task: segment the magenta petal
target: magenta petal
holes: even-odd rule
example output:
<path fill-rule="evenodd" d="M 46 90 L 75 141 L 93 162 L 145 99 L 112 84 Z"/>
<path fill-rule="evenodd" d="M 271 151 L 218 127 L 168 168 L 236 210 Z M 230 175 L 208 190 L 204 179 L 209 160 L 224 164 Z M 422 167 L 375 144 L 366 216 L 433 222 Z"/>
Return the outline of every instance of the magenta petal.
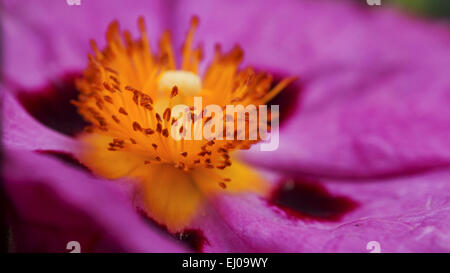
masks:
<path fill-rule="evenodd" d="M 284 211 L 253 195 L 241 196 L 223 196 L 212 201 L 216 214 L 211 214 L 198 220 L 204 227 L 204 232 L 209 244 L 205 246 L 204 251 L 252 252 L 370 252 L 366 249 L 368 242 L 377 241 L 381 246 L 381 252 L 450 252 L 450 200 L 447 195 L 450 190 L 450 172 L 446 171 L 426 174 L 407 178 L 391 179 L 359 184 L 331 181 L 325 181 L 325 187 L 333 194 L 350 198 L 359 203 L 358 208 L 346 214 L 340 221 L 334 222 L 295 219 L 287 215 Z M 222 219 L 223 223 L 213 219 Z"/>
<path fill-rule="evenodd" d="M 2 110 L 2 144 L 8 148 L 28 150 L 49 150 L 70 153 L 76 149 L 77 145 L 75 140 L 54 131 L 44 126 L 32 118 L 12 94 L 7 91 L 3 91 Z"/>
<path fill-rule="evenodd" d="M 253 0 L 231 1 L 212 0 L 207 2 L 193 1 L 179 1 L 173 17 L 178 26 L 175 38 L 182 40 L 187 29 L 182 28 L 193 14 L 197 14 L 201 20 L 195 40 L 205 44 L 205 54 L 211 54 L 215 43 L 220 43 L 224 49 L 229 49 L 236 43 L 241 45 L 245 52 L 246 63 L 260 67 L 270 68 L 296 74 L 306 81 L 317 80 L 316 77 L 332 76 L 340 70 L 354 68 L 367 69 L 360 74 L 369 74 L 378 71 L 380 63 L 391 69 L 409 64 L 413 66 L 415 62 L 432 64 L 438 61 L 448 61 L 448 43 L 450 39 L 448 25 L 436 25 L 406 17 L 391 11 L 388 7 L 380 9 L 374 9 L 368 6 L 354 5 L 349 2 L 337 1 L 287 0 L 283 1 L 269 0 L 256 4 Z"/>
<path fill-rule="evenodd" d="M 14 246 L 14 251 L 39 252 L 43 251 L 58 252 L 70 252 L 65 248 L 69 241 L 80 241 L 82 252 L 103 251 L 152 252 L 184 252 L 184 248 L 167 236 L 145 223 L 132 208 L 129 197 L 117 188 L 112 182 L 99 180 L 76 170 L 48 157 L 26 152 L 7 150 L 4 167 L 5 189 L 11 205 L 11 223 Z"/>
<path fill-rule="evenodd" d="M 281 130 L 279 149 L 268 156 L 251 155 L 252 162 L 286 171 L 333 176 L 365 176 L 409 173 L 450 165 L 450 76 L 450 32 L 449 27 L 436 25 L 400 15 L 385 8 L 377 9 L 349 4 L 343 1 L 266 1 L 257 5 L 252 1 L 232 1 L 182 2 L 176 17 L 181 24 L 192 13 L 198 14 L 201 20 L 197 41 L 205 41 L 205 53 L 210 52 L 214 42 L 221 42 L 226 50 L 237 42 L 244 48 L 246 63 L 256 66 L 299 76 L 304 91 L 299 98 L 297 111 Z"/>
<path fill-rule="evenodd" d="M 213 207 L 208 207 L 204 211 L 194 222 L 191 228 L 195 230 L 200 230 L 205 239 L 197 250 L 198 252 L 213 253 L 222 253 L 245 252 L 257 252 L 258 250 L 252 247 L 247 240 L 241 238 L 239 231 L 234 231 L 232 227 L 228 224 L 227 219 L 222 218 Z"/>
<path fill-rule="evenodd" d="M 3 64 L 6 83 L 17 83 L 26 88 L 42 86 L 51 78 L 67 72 L 78 71 L 86 67 L 87 61 L 87 55 L 90 51 L 89 40 L 94 38 L 102 47 L 105 43 L 105 32 L 107 27 L 114 19 L 118 19 L 122 28 L 129 29 L 133 34 L 137 34 L 137 18 L 141 15 L 145 16 L 151 41 L 156 45 L 156 40 L 165 27 L 168 12 L 166 2 L 162 0 L 150 1 L 141 0 L 133 1 L 117 1 L 113 3 L 109 0 L 81 1 L 81 6 L 69 6 L 65 0 L 61 1 L 46 0 L 42 1 L 24 0 L 26 1 L 5 1 L 2 6 L 3 42 L 4 57 Z"/>
<path fill-rule="evenodd" d="M 282 171 L 313 174 L 325 176 L 342 176 L 346 177 L 394 175 L 415 173 L 426 170 L 449 167 L 450 163 L 450 103 L 450 84 L 449 71 L 443 66 L 436 65 L 413 69 L 403 69 L 385 77 L 379 76 L 375 83 L 367 76 L 359 75 L 358 71 L 339 72 L 340 76 L 334 76 L 317 83 L 308 90 L 304 98 L 312 101 L 314 96 L 319 100 L 309 105 L 307 100 L 295 116 L 285 124 L 280 133 L 280 144 L 277 150 L 264 157 L 251 153 L 248 158 L 256 163 Z M 326 90 L 340 93 L 334 99 L 327 95 L 320 98 L 320 92 Z M 336 87 L 337 81 L 342 81 L 345 87 Z M 264 158 L 270 158 L 270 162 L 260 160 Z"/>

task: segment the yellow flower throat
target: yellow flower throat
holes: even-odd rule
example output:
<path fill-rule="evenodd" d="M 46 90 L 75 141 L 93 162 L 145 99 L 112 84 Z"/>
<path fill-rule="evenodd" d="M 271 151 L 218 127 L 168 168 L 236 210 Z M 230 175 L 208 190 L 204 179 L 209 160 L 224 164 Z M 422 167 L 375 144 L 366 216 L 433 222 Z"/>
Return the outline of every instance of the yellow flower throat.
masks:
<path fill-rule="evenodd" d="M 193 48 L 193 37 L 199 21 L 194 16 L 183 47 L 181 64 L 177 67 L 169 32 L 164 33 L 160 42 L 158 53 L 152 53 L 143 18 L 137 19 L 141 38 L 134 40 L 128 31 L 120 32 L 118 22 L 111 23 L 106 33 L 107 46 L 101 51 L 95 42 L 91 41 L 93 52 L 89 57 L 89 63 L 81 78 L 76 83 L 80 93 L 78 100 L 73 102 L 78 108 L 80 114 L 91 124 L 79 138 L 86 147 L 80 151 L 80 159 L 97 174 L 111 179 L 132 178 L 142 187 L 142 194 L 145 206 L 150 216 L 173 231 L 186 227 L 202 200 L 201 195 L 215 191 L 215 186 L 232 191 L 246 191 L 265 192 L 266 187 L 257 176 L 232 158 L 231 151 L 246 149 L 259 140 L 215 140 L 197 140 L 175 139 L 172 135 L 172 126 L 177 125 L 177 117 L 172 114 L 172 107 L 180 103 L 190 106 L 194 117 L 190 126 L 195 127 L 194 120 L 200 118 L 204 125 L 211 117 L 201 115 L 193 105 L 194 96 L 201 96 L 203 105 L 264 105 L 295 79 L 286 78 L 273 87 L 273 80 L 271 75 L 248 68 L 238 69 L 243 57 L 243 51 L 237 46 L 227 53 L 222 53 L 220 46 L 216 46 L 214 57 L 203 76 L 199 75 L 199 65 L 203 56 L 201 47 Z M 176 206 L 182 198 L 185 205 Z"/>

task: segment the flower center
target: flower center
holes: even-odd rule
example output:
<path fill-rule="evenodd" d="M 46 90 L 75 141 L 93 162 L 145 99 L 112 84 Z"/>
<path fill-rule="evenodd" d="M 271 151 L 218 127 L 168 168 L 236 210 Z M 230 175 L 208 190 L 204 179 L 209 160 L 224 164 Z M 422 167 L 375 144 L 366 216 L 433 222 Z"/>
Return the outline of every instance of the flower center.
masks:
<path fill-rule="evenodd" d="M 170 70 L 162 73 L 158 81 L 158 90 L 164 94 L 170 94 L 174 87 L 176 87 L 181 90 L 183 90 L 183 94 L 187 96 L 193 96 L 197 95 L 201 92 L 202 86 L 201 80 L 199 76 L 194 73 L 189 71 L 175 70 Z"/>
<path fill-rule="evenodd" d="M 222 170 L 232 165 L 229 152 L 242 149 L 247 149 L 262 138 L 258 135 L 257 139 L 236 138 L 236 136 L 249 134 L 248 129 L 241 131 L 235 129 L 228 133 L 228 125 L 236 125 L 238 116 L 223 115 L 223 121 L 227 124 L 222 127 L 215 125 L 215 133 L 213 138 L 197 138 L 195 133 L 213 119 L 213 114 L 208 115 L 205 106 L 213 104 L 219 105 L 222 110 L 228 105 L 264 105 L 296 78 L 286 78 L 273 87 L 271 75 L 263 72 L 255 72 L 252 68 L 238 69 L 244 53 L 237 46 L 227 53 L 222 53 L 220 46 L 216 46 L 214 58 L 202 77 L 198 72 L 198 66 L 202 58 L 202 49 L 192 47 L 194 33 L 199 21 L 194 16 L 182 50 L 182 60 L 180 67 L 176 65 L 169 32 L 163 34 L 157 54 L 152 52 L 148 39 L 143 18 L 139 18 L 138 24 L 141 34 L 139 39 L 133 40 L 129 31 L 120 32 L 118 22 L 113 22 L 106 32 L 107 46 L 100 51 L 95 42 L 91 42 L 94 53 L 89 56 L 89 65 L 77 83 L 80 94 L 78 100 L 73 102 L 78 108 L 81 115 L 91 124 L 85 131 L 89 134 L 102 135 L 109 139 L 104 148 L 108 151 L 124 151 L 140 156 L 142 165 L 166 164 L 187 172 L 198 168 Z M 174 105 L 183 104 L 190 108 L 189 118 L 186 124 L 174 110 Z M 223 182 L 230 180 L 223 176 L 219 179 L 221 187 L 225 187 Z M 195 104 L 195 97 L 202 99 L 201 105 Z M 246 128 L 250 128 L 250 121 L 245 117 Z"/>

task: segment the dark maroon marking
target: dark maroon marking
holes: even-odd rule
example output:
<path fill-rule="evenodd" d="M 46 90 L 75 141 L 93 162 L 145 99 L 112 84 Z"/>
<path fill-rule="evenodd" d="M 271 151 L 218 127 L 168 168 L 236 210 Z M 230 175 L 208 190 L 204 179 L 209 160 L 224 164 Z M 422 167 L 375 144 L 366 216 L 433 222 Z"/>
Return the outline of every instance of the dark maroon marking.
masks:
<path fill-rule="evenodd" d="M 138 207 L 137 210 L 138 214 L 144 218 L 144 219 L 149 225 L 158 229 L 163 233 L 177 240 L 182 242 L 194 251 L 198 252 L 202 252 L 204 245 L 209 243 L 207 239 L 204 235 L 202 231 L 197 229 L 187 229 L 183 231 L 174 234 L 170 233 L 165 225 L 157 223 L 152 217 L 148 215 L 148 213 L 141 208 Z"/>
<path fill-rule="evenodd" d="M 43 150 L 37 150 L 36 152 L 40 154 L 48 155 L 64 162 L 74 167 L 81 169 L 90 173 L 91 173 L 91 171 L 71 154 L 64 152 L 57 151 Z"/>
<path fill-rule="evenodd" d="M 279 122 L 280 120 L 280 126 L 292 116 L 300 107 L 299 102 L 300 97 L 303 92 L 303 86 L 299 78 L 290 84 L 281 92 L 266 104 L 269 105 L 279 105 L 280 117 Z M 281 80 L 288 76 L 277 73 L 273 73 L 274 79 L 272 87 L 276 86 Z"/>
<path fill-rule="evenodd" d="M 347 213 L 353 210 L 358 206 L 357 202 L 349 198 L 342 196 L 335 196 L 329 193 L 322 185 L 317 182 L 308 181 L 297 179 L 298 180 L 286 179 L 278 188 L 274 190 L 268 204 L 276 206 L 286 213 L 289 216 L 305 220 L 330 221 L 338 221 Z"/>
<path fill-rule="evenodd" d="M 190 248 L 198 252 L 202 252 L 204 245 L 208 243 L 208 241 L 201 230 L 195 229 L 187 229 L 182 232 L 176 234 L 177 238 L 188 245 Z"/>
<path fill-rule="evenodd" d="M 8 206 L 6 192 L 4 192 L 3 186 L 0 186 L 0 253 L 4 253 L 8 252 L 9 246 L 10 237 L 9 232 L 9 228 L 7 220 L 7 212 Z"/>
<path fill-rule="evenodd" d="M 71 73 L 58 78 L 44 87 L 37 90 L 28 91 L 24 90 L 19 91 L 18 96 L 20 102 L 31 115 L 43 124 L 51 128 L 64 134 L 72 136 L 81 131 L 87 124 L 77 112 L 77 108 L 69 102 L 76 99 L 78 95 L 78 92 L 75 86 L 75 80 L 79 75 L 76 73 Z"/>

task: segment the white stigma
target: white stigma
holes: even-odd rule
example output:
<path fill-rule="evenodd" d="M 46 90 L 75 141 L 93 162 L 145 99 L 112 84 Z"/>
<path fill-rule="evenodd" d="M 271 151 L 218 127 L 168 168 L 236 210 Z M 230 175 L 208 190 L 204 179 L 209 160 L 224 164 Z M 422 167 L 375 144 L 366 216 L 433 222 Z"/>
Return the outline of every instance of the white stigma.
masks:
<path fill-rule="evenodd" d="M 188 71 L 178 70 L 170 70 L 161 74 L 158 81 L 158 88 L 161 93 L 166 94 L 170 94 L 174 86 L 177 86 L 180 91 L 180 94 L 186 96 L 193 96 L 197 95 L 201 92 L 202 88 L 202 83 L 200 77 L 194 73 Z"/>

